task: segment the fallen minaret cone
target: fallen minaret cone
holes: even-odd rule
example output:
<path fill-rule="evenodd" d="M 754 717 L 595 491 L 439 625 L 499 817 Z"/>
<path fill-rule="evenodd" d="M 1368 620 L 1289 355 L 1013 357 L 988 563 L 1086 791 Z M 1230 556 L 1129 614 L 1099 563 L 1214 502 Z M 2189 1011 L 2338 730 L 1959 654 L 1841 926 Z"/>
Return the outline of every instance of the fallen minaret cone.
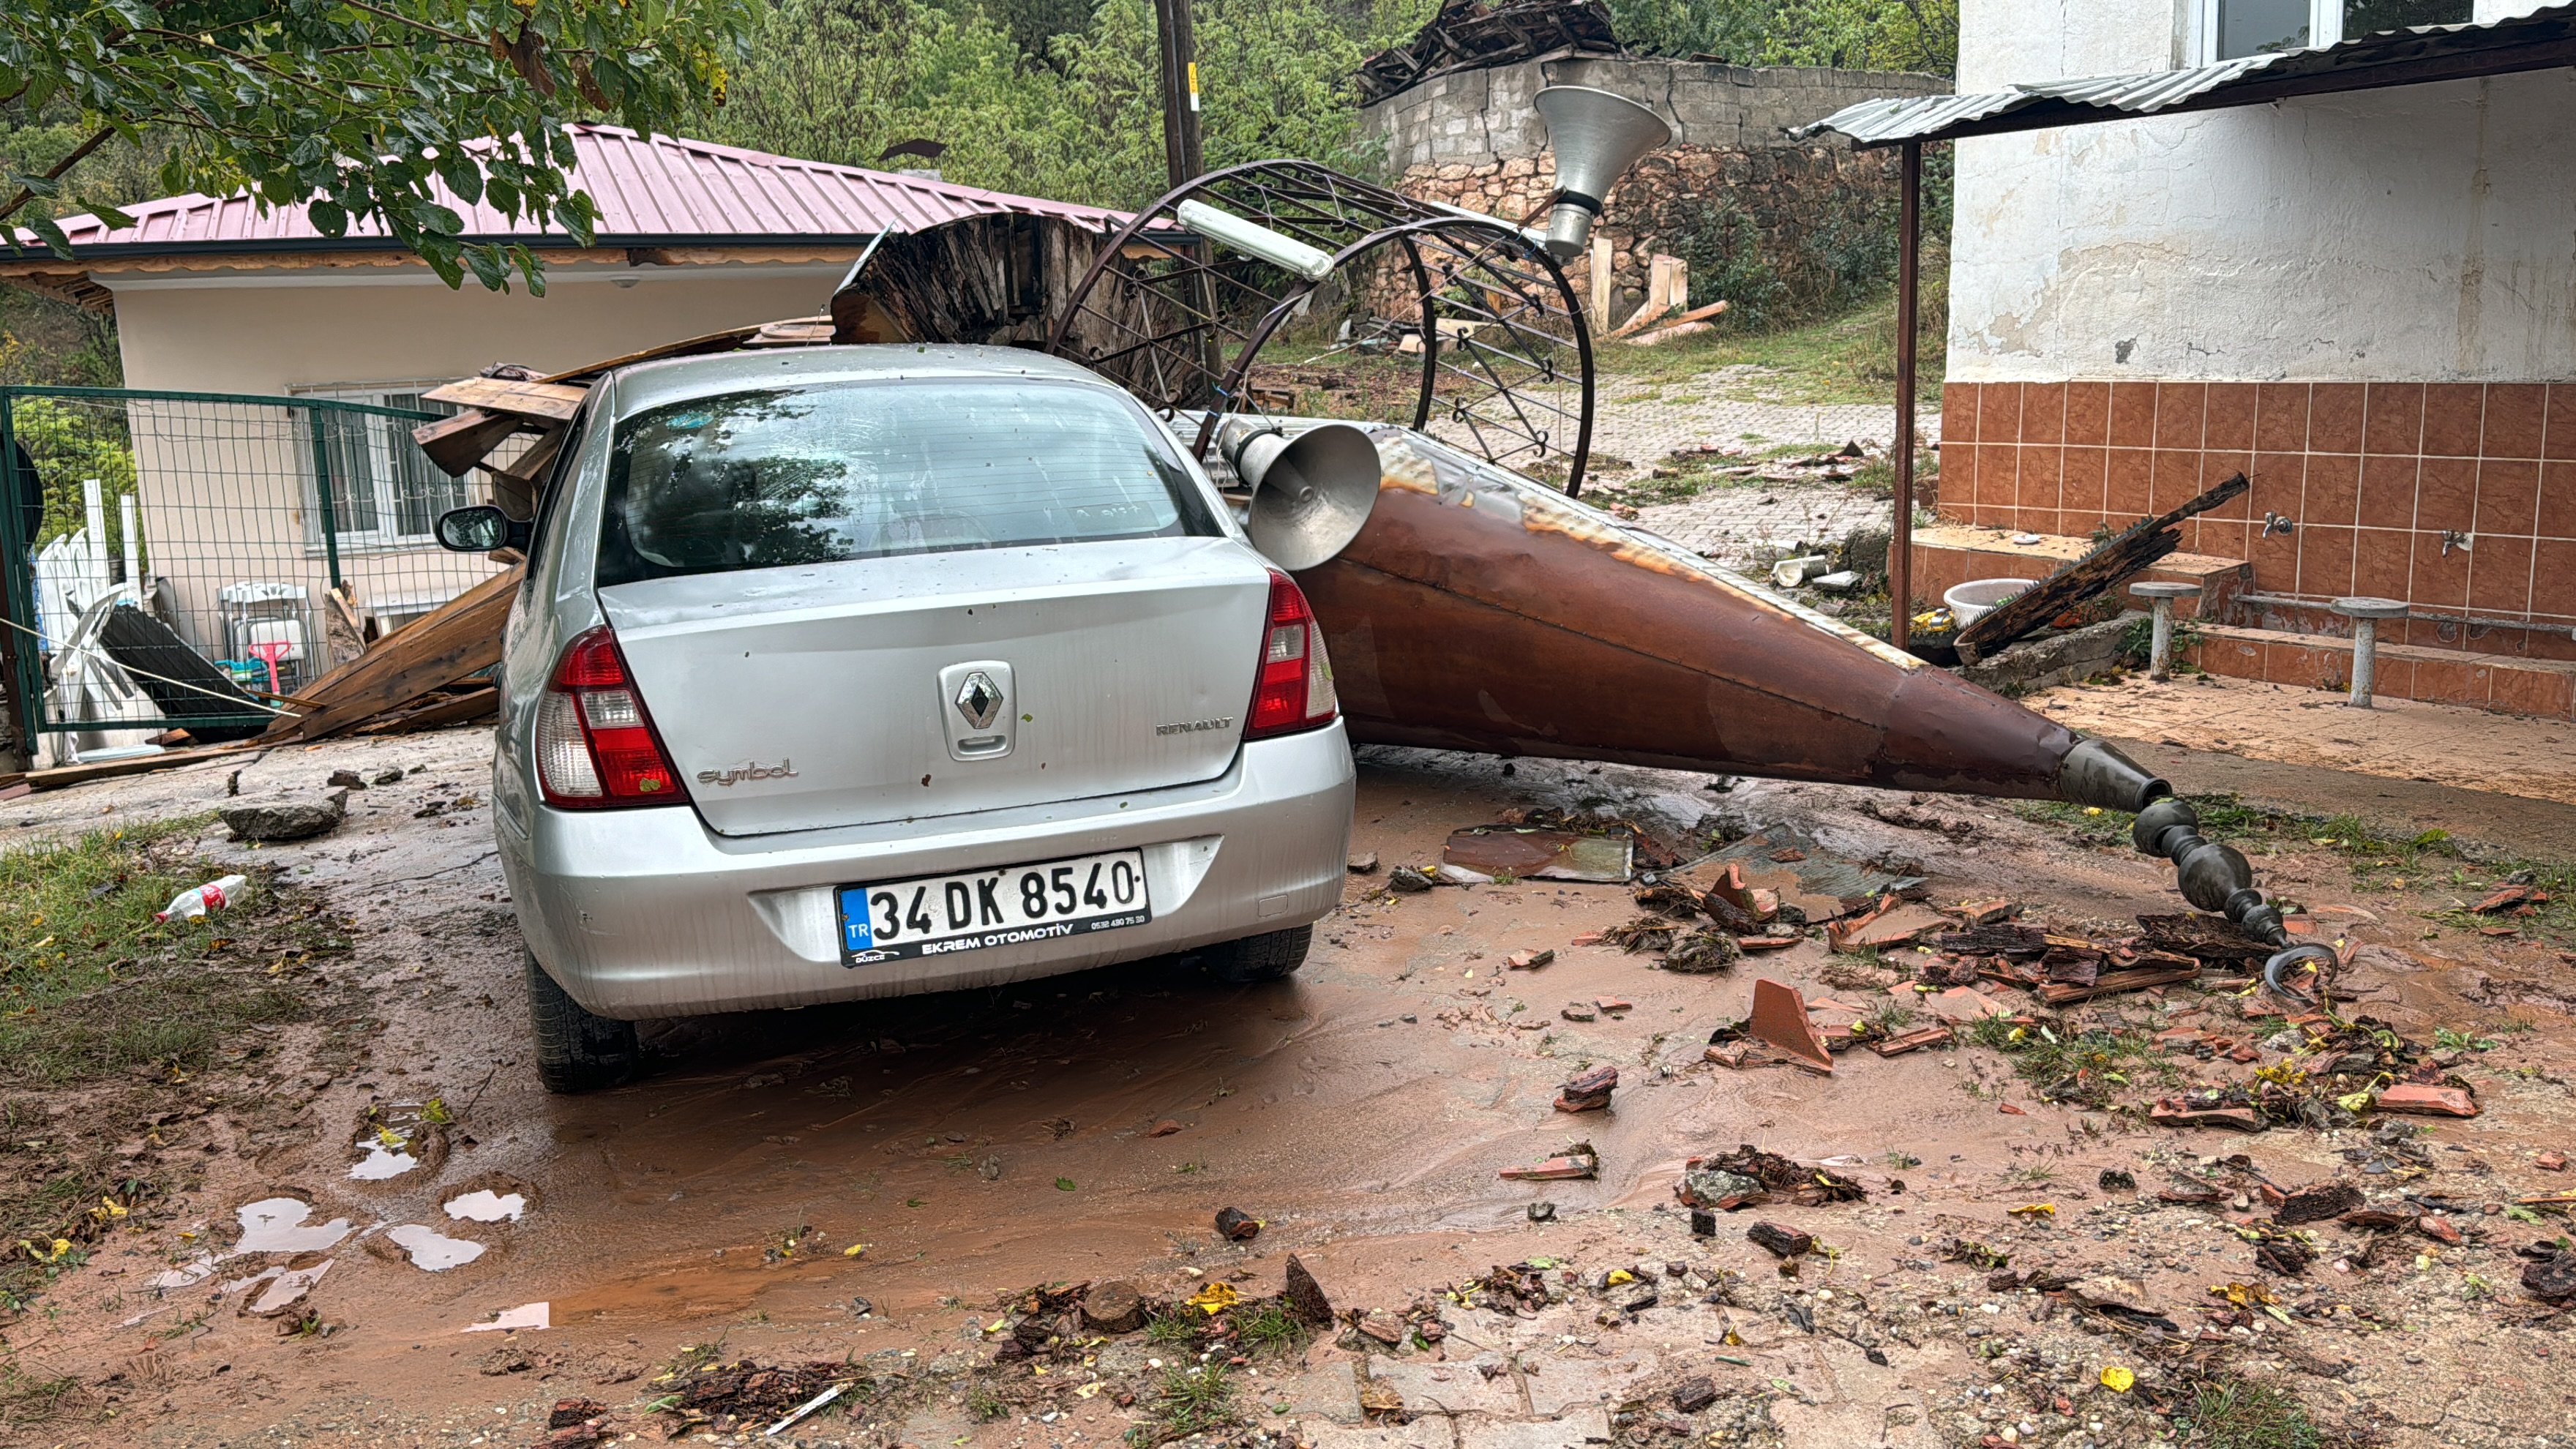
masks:
<path fill-rule="evenodd" d="M 1999 797 L 2060 798 L 2134 812 L 2170 790 L 2109 747 L 1727 572 L 1676 545 L 1421 434 L 1388 426 L 1374 431 L 1384 473 L 1374 513 L 1346 551 L 1298 577 L 1323 623 L 1347 725 L 1354 740 Z"/>
<path fill-rule="evenodd" d="M 2201 909 L 2224 914 L 2278 951 L 2266 965 L 2274 988 L 2297 995 L 2281 971 L 2315 947 L 2293 947 L 2242 855 L 2199 836 L 2196 817 L 2167 784 L 2110 747 L 1710 564 L 1687 549 L 1409 428 L 1372 428 L 1382 470 L 1375 510 L 1341 554 L 1298 575 L 1324 629 L 1348 731 L 1359 742 L 1577 759 L 1920 791 L 2046 799 L 2139 813 L 2137 847 L 2175 860 L 2185 896 Z"/>

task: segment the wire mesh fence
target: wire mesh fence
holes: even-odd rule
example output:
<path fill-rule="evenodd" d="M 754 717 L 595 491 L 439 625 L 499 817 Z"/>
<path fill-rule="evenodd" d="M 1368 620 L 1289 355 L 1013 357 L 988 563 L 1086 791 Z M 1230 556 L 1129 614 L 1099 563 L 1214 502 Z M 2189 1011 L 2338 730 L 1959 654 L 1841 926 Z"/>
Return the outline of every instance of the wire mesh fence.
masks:
<path fill-rule="evenodd" d="M 444 510 L 490 499 L 486 479 L 448 477 L 411 440 L 412 427 L 453 410 L 402 390 L 373 392 L 363 399 L 0 386 L 0 458 L 9 506 L 0 510 L 0 561 L 21 726 L 56 764 L 148 749 L 174 729 L 203 744 L 257 734 L 287 699 L 386 634 L 487 578 L 497 565 L 439 549 L 433 527 Z"/>

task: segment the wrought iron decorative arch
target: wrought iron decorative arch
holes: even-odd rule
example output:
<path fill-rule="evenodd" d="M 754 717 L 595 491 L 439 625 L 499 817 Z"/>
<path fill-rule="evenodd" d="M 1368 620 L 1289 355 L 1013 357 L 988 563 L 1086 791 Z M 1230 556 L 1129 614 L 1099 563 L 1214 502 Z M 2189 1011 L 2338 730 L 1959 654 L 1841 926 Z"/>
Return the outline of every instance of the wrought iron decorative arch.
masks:
<path fill-rule="evenodd" d="M 1588 456 L 1594 392 L 1593 348 L 1579 300 L 1558 262 L 1523 230 L 1502 220 L 1425 203 L 1306 160 L 1269 160 L 1211 172 L 1171 191 L 1140 212 L 1100 251 L 1069 295 L 1047 349 L 1112 377 L 1165 415 L 1204 414 L 1192 447 L 1204 459 L 1226 414 L 1262 417 L 1284 410 L 1258 368 L 1293 368 L 1263 357 L 1334 282 L 1366 294 L 1398 297 L 1390 311 L 1409 318 L 1421 348 L 1409 424 L 1523 472 L 1552 474 L 1561 459 L 1568 494 L 1579 493 Z M 1177 212 L 1189 200 L 1218 208 L 1328 254 L 1331 269 L 1314 278 L 1226 248 L 1188 231 Z M 1354 345 L 1337 340 L 1309 363 Z"/>

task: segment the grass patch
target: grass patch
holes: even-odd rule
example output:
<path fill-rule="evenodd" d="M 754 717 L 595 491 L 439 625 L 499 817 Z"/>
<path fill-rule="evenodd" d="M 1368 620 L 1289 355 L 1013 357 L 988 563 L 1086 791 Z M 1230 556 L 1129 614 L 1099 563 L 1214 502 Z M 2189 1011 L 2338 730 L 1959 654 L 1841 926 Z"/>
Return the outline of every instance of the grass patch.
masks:
<path fill-rule="evenodd" d="M 2173 1065 L 2156 1052 L 2153 1038 L 2146 1032 L 2093 1028 L 2062 1035 L 2049 1028 L 2014 1027 L 2001 1018 L 1991 1017 L 1980 1020 L 1970 1031 L 1971 1040 L 2006 1054 L 2020 1077 L 2029 1082 L 2043 1099 L 2070 1102 L 2097 1108 L 2110 1106 L 2116 1093 L 2145 1079 L 2167 1080 L 2175 1075 Z"/>
<path fill-rule="evenodd" d="M 77 1380 L 69 1376 L 42 1378 L 27 1373 L 12 1361 L 0 1360 L 0 1429 L 39 1422 L 54 1416 L 64 1400 L 77 1386 Z"/>
<path fill-rule="evenodd" d="M 2218 1379 L 2199 1385 L 2190 1404 L 2177 1414 L 2177 1427 L 2188 1435 L 2186 1442 L 2209 1449 L 2323 1449 L 2342 1441 L 2317 1424 L 2293 1396 L 2277 1388 L 2248 1380 Z"/>
<path fill-rule="evenodd" d="M 84 1260 L 90 1244 L 121 1223 L 129 1223 L 166 1190 L 151 1168 L 113 1150 L 120 1139 L 149 1138 L 158 1108 L 184 1114 L 206 1105 L 210 1075 L 231 1064 L 254 1069 L 271 1049 L 265 1034 L 320 1011 L 309 959 L 347 946 L 338 926 L 288 888 L 260 879 L 231 909 L 195 920 L 157 923 L 151 917 L 176 894 L 227 872 L 186 848 L 211 817 L 198 815 L 0 853 L 0 1315 L 19 1310 Z M 354 1026 L 355 1011 L 328 1014 Z"/>
<path fill-rule="evenodd" d="M 989 1423 L 1007 1416 L 1011 1407 L 987 1384 L 980 1379 L 970 1378 L 965 1391 L 964 1405 L 971 1418 L 980 1423 Z"/>
<path fill-rule="evenodd" d="M 1210 1364 L 1166 1371 L 1149 1422 L 1130 1429 L 1125 1437 L 1132 1449 L 1138 1449 L 1237 1423 L 1232 1377 L 1221 1364 Z"/>
<path fill-rule="evenodd" d="M 2255 808 L 2230 795 L 2186 797 L 2198 813 L 2203 836 L 2234 845 L 2253 858 L 2289 852 L 2329 852 L 2343 860 L 2355 891 L 2427 891 L 2447 893 L 2456 904 L 2424 912 L 2425 917 L 2465 930 L 2512 924 L 2528 937 L 2562 943 L 2576 940 L 2576 861 L 2543 859 L 2467 849 L 2440 828 L 2412 834 L 2389 831 L 2357 814 L 2315 815 Z M 2011 807 L 2024 820 L 2063 827 L 2080 843 L 2127 848 L 2133 816 L 2117 811 L 2080 807 L 2061 802 L 2020 801 Z M 2509 882 L 2528 884 L 2550 896 L 2530 916 L 2476 915 L 2467 908 L 2490 889 Z"/>
<path fill-rule="evenodd" d="M 1622 341 L 1596 339 L 1596 374 L 1602 379 L 1669 385 L 1724 368 L 1757 367 L 1771 375 L 1746 378 L 1723 391 L 1787 403 L 1893 404 L 1895 400 L 1896 300 L 1892 291 L 1835 319 L 1773 330 L 1715 330 L 1649 347 L 1633 347 Z M 1944 352 L 1939 344 L 1945 317 L 1930 295 L 1947 269 L 1927 257 L 1924 274 L 1927 294 L 1918 359 L 1918 401 L 1937 408 L 1944 372 Z"/>
<path fill-rule="evenodd" d="M 1303 1348 L 1310 1331 L 1275 1299 L 1264 1302 L 1250 1312 L 1235 1315 L 1231 1320 L 1239 1337 L 1252 1349 L 1292 1352 Z"/>
<path fill-rule="evenodd" d="M 1185 1313 L 1174 1312 L 1154 1315 L 1149 1318 L 1146 1331 L 1148 1343 L 1162 1345 L 1194 1345 L 1200 1341 L 1201 1331 Z"/>
<path fill-rule="evenodd" d="M 211 817 L 196 817 L 122 830 L 94 832 L 68 844 L 39 846 L 0 855 L 0 1054 L 0 1086 L 69 1087 L 150 1064 L 194 1073 L 243 1026 L 301 1020 L 307 1009 L 301 992 L 266 977 L 267 959 L 246 959 L 250 928 L 274 921 L 279 905 L 269 884 L 256 881 L 244 903 L 228 911 L 164 925 L 151 918 L 174 895 L 224 872 L 178 847 Z"/>

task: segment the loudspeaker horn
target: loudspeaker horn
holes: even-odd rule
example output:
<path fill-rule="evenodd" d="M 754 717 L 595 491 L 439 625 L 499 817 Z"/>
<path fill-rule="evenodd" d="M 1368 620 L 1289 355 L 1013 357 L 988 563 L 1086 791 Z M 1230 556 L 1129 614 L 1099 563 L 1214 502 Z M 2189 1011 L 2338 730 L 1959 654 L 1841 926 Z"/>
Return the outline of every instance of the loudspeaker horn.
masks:
<path fill-rule="evenodd" d="M 1375 505 L 1383 468 L 1375 444 L 1366 432 L 1348 423 L 1324 422 L 1291 437 L 1274 428 L 1245 427 L 1228 432 L 1223 448 L 1238 477 L 1253 492 L 1245 525 L 1255 548 L 1271 561 L 1292 572 L 1316 567 L 1338 555 L 1359 534 Z"/>
<path fill-rule="evenodd" d="M 1558 259 L 1571 259 L 1584 251 L 1592 223 L 1617 179 L 1642 156 L 1671 142 L 1671 129 L 1647 107 L 1606 91 L 1582 86 L 1552 86 L 1540 90 L 1533 99 L 1546 124 L 1556 159 L 1557 199 L 1550 216 L 1547 247 Z"/>

